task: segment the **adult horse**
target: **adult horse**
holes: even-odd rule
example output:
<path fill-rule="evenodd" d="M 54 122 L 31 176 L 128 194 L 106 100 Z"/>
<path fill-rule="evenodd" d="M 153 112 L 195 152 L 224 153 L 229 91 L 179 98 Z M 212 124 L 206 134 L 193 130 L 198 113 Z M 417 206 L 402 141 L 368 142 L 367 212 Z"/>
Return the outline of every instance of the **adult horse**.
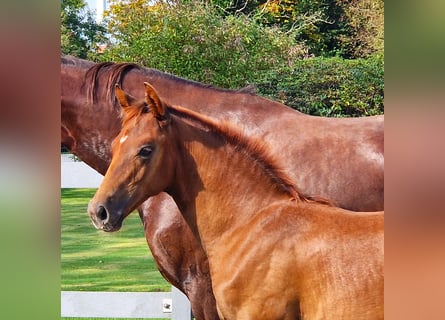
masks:
<path fill-rule="evenodd" d="M 353 210 L 371 211 L 383 208 L 383 116 L 351 119 L 336 119 L 307 116 L 276 102 L 245 92 L 222 90 L 179 78 L 151 69 L 142 68 L 134 64 L 94 63 L 70 57 L 63 57 L 61 66 L 62 94 L 62 143 L 89 165 L 104 175 L 110 162 L 110 142 L 118 134 L 121 123 L 119 110 L 115 108 L 114 83 L 119 83 L 126 89 L 142 94 L 141 81 L 149 81 L 155 85 L 160 96 L 170 104 L 179 104 L 219 119 L 224 119 L 243 124 L 249 134 L 257 136 L 269 143 L 271 149 L 284 161 L 292 179 L 305 193 L 316 194 L 330 198 L 338 205 Z M 190 299 L 194 315 L 199 319 L 215 319 L 216 312 L 206 258 L 199 244 L 194 238 L 172 200 L 164 193 L 145 202 L 139 210 L 144 225 L 146 238 L 159 269 L 166 279 L 185 293 Z M 152 214 L 162 209 L 163 215 Z"/>
<path fill-rule="evenodd" d="M 159 95 L 167 103 L 173 105 L 178 104 L 217 119 L 228 120 L 245 126 L 246 134 L 261 137 L 280 153 L 280 157 L 287 160 L 290 177 L 308 194 L 316 194 L 333 200 L 337 206 L 355 211 L 374 211 L 383 209 L 383 153 L 384 129 L 383 116 L 355 118 L 330 118 L 310 116 L 296 111 L 281 104 L 250 93 L 213 88 L 209 86 L 175 77 L 152 69 L 146 69 L 130 63 L 119 64 L 107 63 L 91 65 L 91 68 L 65 68 L 62 62 L 62 102 L 71 106 L 69 121 L 76 121 L 71 130 L 80 130 L 88 126 L 87 147 L 104 160 L 101 166 L 101 171 L 106 170 L 109 154 L 109 141 L 101 136 L 111 132 L 115 136 L 119 129 L 116 119 L 119 110 L 104 112 L 115 103 L 114 86 L 118 82 L 124 90 L 129 90 L 136 95 L 144 95 L 143 90 L 139 88 L 141 82 L 148 81 L 156 87 Z M 87 117 L 95 117 L 82 112 L 101 112 L 104 124 L 96 122 L 83 124 L 79 121 L 87 121 Z M 78 64 L 89 66 L 88 62 L 83 61 Z M 72 110 L 81 106 L 83 110 Z"/>
<path fill-rule="evenodd" d="M 301 194 L 268 153 L 266 144 L 250 139 L 233 127 L 180 107 L 167 107 L 149 84 L 145 82 L 146 100 L 138 101 L 117 87 L 116 93 L 124 112 L 122 130 L 113 142 L 111 163 L 102 183 L 88 207 L 89 214 L 96 228 L 106 231 L 119 230 L 125 217 L 149 197 L 164 191 L 172 196 L 188 224 L 202 244 L 208 258 L 218 313 L 221 319 L 296 319 L 300 316 L 304 319 L 383 319 L 383 212 L 369 213 L 352 212 L 315 201 Z"/>

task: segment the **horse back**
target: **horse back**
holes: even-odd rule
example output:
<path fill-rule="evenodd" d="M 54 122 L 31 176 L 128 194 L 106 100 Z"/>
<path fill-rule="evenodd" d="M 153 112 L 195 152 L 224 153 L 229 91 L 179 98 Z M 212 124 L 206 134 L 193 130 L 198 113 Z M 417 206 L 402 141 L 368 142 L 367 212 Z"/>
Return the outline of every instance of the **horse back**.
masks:
<path fill-rule="evenodd" d="M 276 203 L 263 210 L 248 224 L 223 236 L 220 246 L 216 245 L 210 253 L 211 269 L 215 295 L 224 306 L 236 306 L 237 312 L 248 309 L 252 312 L 256 308 L 261 311 L 255 317 L 266 318 L 287 318 L 297 312 L 305 318 L 356 319 L 377 319 L 383 316 L 383 213 L 353 213 L 341 209 L 319 204 L 294 203 L 288 201 L 284 203 Z M 248 301 L 239 298 L 244 296 Z"/>

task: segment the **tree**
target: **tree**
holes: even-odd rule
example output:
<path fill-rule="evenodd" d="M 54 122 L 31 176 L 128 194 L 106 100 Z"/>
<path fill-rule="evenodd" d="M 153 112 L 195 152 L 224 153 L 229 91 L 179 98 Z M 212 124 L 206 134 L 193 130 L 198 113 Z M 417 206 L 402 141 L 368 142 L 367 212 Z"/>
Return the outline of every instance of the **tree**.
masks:
<path fill-rule="evenodd" d="M 312 6 L 300 17 L 294 5 L 296 0 L 281 0 L 277 5 L 286 6 L 270 12 L 258 1 L 248 0 L 131 0 L 123 2 L 114 0 L 105 16 L 108 32 L 114 36 L 106 51 L 96 58 L 102 61 L 133 62 L 193 80 L 226 88 L 237 89 L 253 83 L 258 93 L 282 102 L 291 107 L 309 114 L 328 116 L 360 116 L 384 113 L 383 94 L 384 89 L 383 74 L 383 55 L 372 55 L 367 51 L 347 51 L 351 48 L 370 48 L 368 40 L 375 35 L 372 28 L 363 28 L 368 15 L 361 15 L 359 10 L 354 13 L 352 9 L 361 1 L 345 0 L 297 0 L 301 5 Z M 352 7 L 341 11 L 339 5 L 330 11 L 320 5 L 332 1 L 346 1 Z M 335 23 L 320 17 L 344 17 Z M 315 57 L 310 56 L 305 43 L 309 44 Z M 319 15 L 313 8 L 321 8 L 326 15 Z M 361 55 L 366 59 L 343 59 Z M 375 13 L 376 17 L 380 15 L 378 9 L 367 14 Z M 381 26 L 376 18 L 372 25 Z M 362 33 L 353 30 L 369 30 Z M 266 4 L 271 5 L 273 0 L 269 0 Z M 362 0 L 379 2 L 383 0 Z"/>
<path fill-rule="evenodd" d="M 295 37 L 281 31 L 276 27 L 267 27 L 258 22 L 254 17 L 249 17 L 243 14 L 236 15 L 224 14 L 224 9 L 209 2 L 194 0 L 174 2 L 164 1 L 149 2 L 145 0 L 134 0 L 126 2 L 113 1 L 106 15 L 108 29 L 115 41 L 106 51 L 100 59 L 118 61 L 131 61 L 187 78 L 228 88 L 238 88 L 247 85 L 261 74 L 269 71 L 279 65 L 291 65 L 295 59 L 300 59 L 307 54 L 304 46 L 295 42 Z"/>
<path fill-rule="evenodd" d="M 375 53 L 383 53 L 383 0 L 270 0 L 261 5 L 264 21 L 268 25 L 276 25 L 286 30 L 291 30 L 297 28 L 297 41 L 304 41 L 309 48 L 309 52 L 317 56 L 333 56 L 337 55 L 346 58 L 366 57 Z"/>
<path fill-rule="evenodd" d="M 95 22 L 94 16 L 92 12 L 88 10 L 84 0 L 61 0 L 61 50 L 63 54 L 70 54 L 82 58 L 88 58 L 89 53 L 96 49 L 97 44 L 105 40 L 105 27 Z"/>
<path fill-rule="evenodd" d="M 375 53 L 382 54 L 384 49 L 384 4 L 383 0 L 336 0 L 337 4 L 345 10 L 342 19 L 346 24 L 350 31 L 348 36 L 339 35 L 338 40 L 342 46 L 344 51 L 348 56 L 355 57 L 366 57 Z"/>

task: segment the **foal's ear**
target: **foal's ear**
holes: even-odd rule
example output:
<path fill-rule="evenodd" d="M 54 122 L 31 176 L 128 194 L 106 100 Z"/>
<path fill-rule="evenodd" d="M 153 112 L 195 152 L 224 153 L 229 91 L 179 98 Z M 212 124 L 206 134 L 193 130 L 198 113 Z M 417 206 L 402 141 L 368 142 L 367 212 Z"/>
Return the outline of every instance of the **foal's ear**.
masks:
<path fill-rule="evenodd" d="M 144 81 L 145 91 L 145 98 L 146 102 L 150 109 L 152 113 L 158 121 L 161 127 L 166 126 L 169 122 L 170 117 L 167 109 L 160 99 L 154 88 L 148 83 Z"/>
<path fill-rule="evenodd" d="M 119 103 L 123 109 L 130 107 L 135 100 L 136 102 L 136 98 L 127 93 L 122 90 L 118 84 L 116 84 L 115 87 L 115 94 Z"/>

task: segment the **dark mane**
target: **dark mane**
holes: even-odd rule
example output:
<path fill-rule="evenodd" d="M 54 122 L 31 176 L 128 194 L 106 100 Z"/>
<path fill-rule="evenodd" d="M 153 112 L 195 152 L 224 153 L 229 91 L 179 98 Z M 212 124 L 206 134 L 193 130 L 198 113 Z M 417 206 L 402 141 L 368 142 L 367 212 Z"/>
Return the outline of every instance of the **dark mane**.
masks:
<path fill-rule="evenodd" d="M 85 82 L 87 85 L 87 95 L 89 100 L 93 103 L 97 100 L 97 91 L 99 87 L 99 81 L 101 76 L 103 76 L 101 86 L 106 89 L 106 98 L 112 105 L 117 105 L 114 93 L 115 84 L 119 84 L 122 88 L 122 81 L 126 73 L 127 73 L 133 70 L 137 70 L 147 77 L 147 81 L 155 79 L 163 79 L 174 82 L 178 85 L 186 85 L 213 90 L 220 92 L 226 92 L 250 94 L 255 94 L 256 89 L 254 85 L 249 85 L 238 90 L 225 89 L 178 77 L 172 74 L 162 72 L 156 69 L 146 68 L 134 63 L 123 63 L 106 62 L 102 63 L 99 63 L 91 67 L 87 72 L 85 78 Z"/>
<path fill-rule="evenodd" d="M 236 147 L 238 151 L 243 153 L 264 170 L 274 184 L 298 200 L 309 202 L 316 202 L 329 205 L 332 205 L 332 202 L 326 199 L 304 195 L 294 184 L 290 178 L 284 172 L 275 157 L 269 152 L 265 143 L 259 139 L 247 138 L 242 131 L 227 122 L 218 122 L 208 117 L 185 108 L 174 106 L 168 106 L 170 113 L 188 122 L 197 127 L 221 137 L 228 143 Z"/>
<path fill-rule="evenodd" d="M 122 86 L 122 82 L 124 75 L 128 72 L 133 69 L 140 69 L 139 65 L 132 63 L 122 63 L 118 64 L 111 62 L 103 62 L 95 65 L 88 70 L 85 76 L 85 84 L 87 84 L 87 95 L 88 99 L 91 103 L 95 103 L 97 100 L 97 92 L 99 85 L 99 81 L 100 75 L 104 74 L 106 75 L 105 82 L 105 86 L 102 82 L 102 84 L 106 89 L 106 98 L 112 103 L 110 104 L 116 105 L 116 101 L 114 92 L 115 84 Z"/>

